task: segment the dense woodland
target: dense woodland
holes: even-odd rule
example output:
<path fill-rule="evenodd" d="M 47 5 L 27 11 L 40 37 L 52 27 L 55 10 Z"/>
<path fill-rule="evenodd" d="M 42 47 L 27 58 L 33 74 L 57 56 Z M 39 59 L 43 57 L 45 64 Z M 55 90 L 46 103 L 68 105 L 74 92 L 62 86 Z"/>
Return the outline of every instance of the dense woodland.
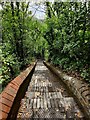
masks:
<path fill-rule="evenodd" d="M 2 19 L 1 24 L 2 22 L 2 42 L 0 46 L 0 58 L 2 62 L 2 66 L 0 69 L 0 84 L 2 84 L 2 88 L 4 88 L 7 84 L 10 81 L 20 73 L 20 71 L 24 70 L 31 62 L 38 58 L 44 59 L 52 63 L 57 66 L 61 69 L 65 71 L 75 72 L 77 73 L 88 82 L 90 82 L 90 2 L 53 2 L 55 3 L 46 2 L 44 3 L 46 10 L 45 9 L 46 15 L 46 16 L 44 20 L 40 20 L 34 17 L 35 16 L 31 13 L 33 12 L 29 10 L 29 3 L 19 2 L 7 2 L 5 3 L 1 3 L 2 8 L 0 11 Z"/>

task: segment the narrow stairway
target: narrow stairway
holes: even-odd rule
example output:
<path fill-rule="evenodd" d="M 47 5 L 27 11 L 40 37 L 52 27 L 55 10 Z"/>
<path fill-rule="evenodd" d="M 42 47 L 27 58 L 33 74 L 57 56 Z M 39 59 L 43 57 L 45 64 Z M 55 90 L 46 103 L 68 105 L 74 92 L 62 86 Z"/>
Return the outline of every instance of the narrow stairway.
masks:
<path fill-rule="evenodd" d="M 18 112 L 17 119 L 28 118 L 46 118 L 46 119 L 51 118 L 57 118 L 63 120 L 69 119 L 76 120 L 78 119 L 83 120 L 84 118 L 84 117 L 82 113 L 78 107 L 78 106 L 75 102 L 73 98 L 70 94 L 68 94 L 66 90 L 58 78 L 50 72 L 46 66 L 44 65 L 42 61 L 39 61 L 36 66 L 35 71 L 32 77 L 30 84 L 29 83 L 28 89 L 25 96 L 22 100 L 21 102 L 21 106 Z"/>

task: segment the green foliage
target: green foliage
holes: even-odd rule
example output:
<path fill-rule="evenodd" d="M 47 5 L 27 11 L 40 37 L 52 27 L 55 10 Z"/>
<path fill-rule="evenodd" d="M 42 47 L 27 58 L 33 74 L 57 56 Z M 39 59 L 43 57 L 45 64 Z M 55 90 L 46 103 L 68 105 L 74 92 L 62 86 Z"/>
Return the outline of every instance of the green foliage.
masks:
<path fill-rule="evenodd" d="M 43 35 L 47 26 L 48 25 L 34 18 L 31 11 L 28 11 L 29 3 L 19 2 L 14 2 L 16 3 L 10 2 L 5 2 L 7 3 L 3 3 L 3 8 L 0 12 L 2 12 L 2 43 L 0 47 L 1 52 L 0 57 L 0 58 L 2 62 L 0 70 L 0 84 L 2 84 L 2 88 L 4 88 L 8 83 L 10 81 L 20 73 L 20 71 L 26 68 L 26 66 L 36 59 L 38 56 L 39 55 L 43 58 L 44 58 L 44 54 L 48 60 L 48 56 L 46 50 L 48 47 L 47 41 L 44 39 Z M 43 49 L 42 47 L 43 45 Z"/>
<path fill-rule="evenodd" d="M 46 22 L 48 27 L 47 30 L 46 35 L 45 37 L 48 42 L 50 49 L 49 47 L 49 52 L 51 55 L 49 53 L 50 60 L 53 63 L 60 66 L 62 68 L 66 70 L 74 70 L 79 72 L 84 79 L 90 82 L 90 53 L 89 55 L 90 47 L 90 24 L 89 20 L 90 10 L 90 2 L 83 2 L 85 3 L 79 2 L 55 2 L 52 4 L 47 5 L 47 17 Z M 51 16 L 51 17 L 49 16 L 50 14 Z M 53 36 L 55 37 L 50 37 Z"/>
<path fill-rule="evenodd" d="M 2 48 L 4 48 L 4 44 L 3 46 L 0 46 L 0 52 L 1 50 L 0 54 L 1 52 L 0 57 L 1 62 L 2 60 L 1 66 L 3 67 L 0 67 L 0 86 L 2 83 L 2 88 L 4 88 L 11 79 L 12 79 L 19 74 L 20 71 L 19 66 L 20 68 L 20 63 L 18 62 L 14 53 L 12 54 L 11 55 L 9 51 L 5 51 L 7 50 Z M 9 46 L 7 44 L 9 43 L 5 44 L 5 46 Z"/>
<path fill-rule="evenodd" d="M 29 8 L 29 3 L 19 2 L 6 2 L 2 4 L 3 9 L 0 12 L 1 14 L 2 12 L 2 43 L 0 46 L 0 58 L 2 62 L 2 64 L 0 70 L 0 84 L 2 84 L 3 88 L 8 84 L 8 82 L 18 75 L 20 72 L 22 70 L 35 59 L 40 58 L 45 59 L 59 66 L 63 69 L 68 70 L 73 70 L 77 71 L 82 74 L 81 75 L 86 81 L 90 82 L 90 29 L 90 2 L 57 2 L 51 3 L 47 2 L 45 3 L 46 7 L 46 19 L 42 21 L 34 18 L 31 11 L 29 11 L 28 6 Z"/>

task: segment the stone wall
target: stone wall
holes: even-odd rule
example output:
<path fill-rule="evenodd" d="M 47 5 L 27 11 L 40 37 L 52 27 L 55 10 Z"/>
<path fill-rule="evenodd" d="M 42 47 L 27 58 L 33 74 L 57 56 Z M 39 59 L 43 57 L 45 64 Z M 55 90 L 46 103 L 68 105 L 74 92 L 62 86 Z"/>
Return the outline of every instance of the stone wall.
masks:
<path fill-rule="evenodd" d="M 69 76 L 64 73 L 61 71 L 57 69 L 53 66 L 50 64 L 46 62 L 43 63 L 55 74 L 61 79 L 64 84 L 65 86 L 66 84 L 66 86 L 72 93 L 78 103 L 81 107 L 82 110 L 83 108 L 83 112 L 84 112 L 87 119 L 90 119 L 90 85 L 86 83 L 85 82 Z"/>

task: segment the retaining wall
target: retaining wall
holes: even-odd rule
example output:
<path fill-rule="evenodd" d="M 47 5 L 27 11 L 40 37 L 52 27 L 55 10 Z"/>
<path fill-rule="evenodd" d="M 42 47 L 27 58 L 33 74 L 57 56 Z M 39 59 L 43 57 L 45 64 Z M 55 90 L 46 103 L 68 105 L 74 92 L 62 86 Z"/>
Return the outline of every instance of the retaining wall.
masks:
<path fill-rule="evenodd" d="M 18 112 L 18 110 L 20 106 L 20 102 L 21 100 L 24 96 L 30 81 L 36 65 L 36 63 L 33 63 L 32 65 L 22 72 L 21 73 L 20 75 L 19 75 L 7 85 L 3 92 L 0 94 L 0 120 L 15 120 Z"/>
<path fill-rule="evenodd" d="M 67 88 L 71 91 L 78 103 L 81 107 L 82 110 L 83 108 L 83 111 L 85 114 L 86 119 L 89 120 L 90 120 L 90 85 L 89 85 L 83 81 L 77 79 L 69 76 L 64 73 L 61 71 L 55 68 L 55 67 L 48 63 L 44 61 L 44 64 L 55 74 L 59 77 Z"/>

